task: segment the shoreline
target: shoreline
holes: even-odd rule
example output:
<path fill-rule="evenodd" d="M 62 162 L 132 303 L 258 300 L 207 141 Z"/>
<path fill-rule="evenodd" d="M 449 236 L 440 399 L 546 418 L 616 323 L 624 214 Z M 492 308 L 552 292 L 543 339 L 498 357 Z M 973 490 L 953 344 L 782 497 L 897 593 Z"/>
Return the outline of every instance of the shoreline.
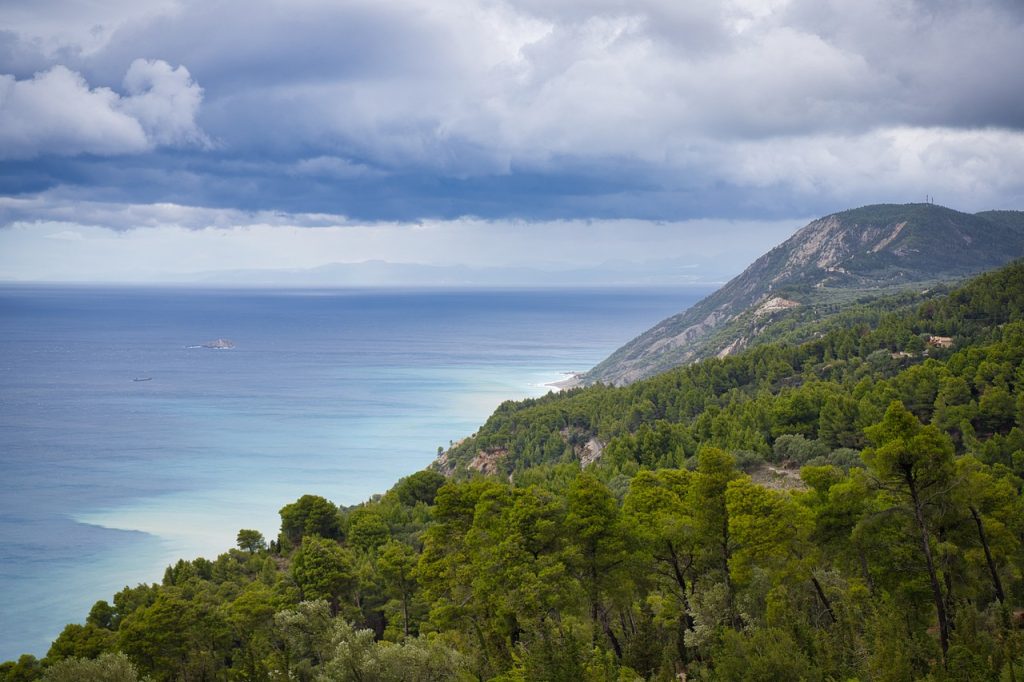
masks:
<path fill-rule="evenodd" d="M 564 372 L 563 375 L 566 378 L 543 384 L 544 387 L 550 388 L 556 393 L 578 387 L 583 385 L 582 378 L 585 373 L 573 371 L 574 372 Z"/>
<path fill-rule="evenodd" d="M 572 294 L 567 313 L 565 295 L 544 293 L 496 298 L 483 294 L 464 294 L 456 307 L 448 296 L 371 300 L 382 305 L 369 317 L 366 298 L 307 298 L 298 308 L 289 297 L 256 297 L 269 319 L 301 313 L 330 324 L 278 326 L 270 330 L 233 296 L 169 297 L 189 313 L 173 325 L 159 310 L 164 295 L 73 292 L 55 298 L 75 305 L 52 307 L 48 293 L 19 293 L 14 313 L 37 307 L 38 312 L 13 316 L 5 343 L 20 385 L 65 396 L 59 405 L 77 414 L 55 435 L 53 457 L 76 465 L 76 481 L 56 480 L 54 489 L 31 485 L 46 473 L 27 429 L 5 453 L 9 486 L 34 519 L 54 512 L 106 530 L 64 528 L 71 538 L 96 537 L 67 573 L 53 562 L 72 553 L 65 547 L 20 544 L 32 532 L 26 524 L 11 526 L 3 536 L 10 568 L 0 587 L 11 613 L 35 613 L 31 623 L 0 630 L 0 644 L 12 658 L 27 652 L 41 658 L 67 623 L 81 623 L 95 599 L 109 599 L 127 584 L 160 582 L 164 569 L 178 559 L 214 558 L 232 547 L 239 528 L 254 528 L 276 537 L 279 507 L 312 492 L 340 505 L 357 505 L 431 463 L 437 445 L 476 431 L 503 401 L 536 398 L 571 387 L 578 367 L 586 368 L 650 319 L 663 318 L 680 304 L 676 294 L 631 292 L 610 298 L 602 294 Z M 69 371 L 51 384 L 46 365 L 34 363 L 28 340 L 52 337 L 56 330 L 71 330 L 60 339 Z M 247 356 L 183 348 L 210 339 L 208 318 L 217 318 L 229 338 L 247 337 Z M 67 309 L 82 310 L 111 342 L 97 349 L 82 329 L 65 326 Z M 37 417 L 28 391 L 4 392 L 17 411 L 7 413 L 10 421 L 28 426 Z M 432 323 L 415 329 L 405 313 L 414 303 Z M 67 594 L 60 602 L 37 609 L 59 582 Z M 212 525 L 223 529 L 222 540 L 205 538 Z M 216 368 L 216 381 L 204 385 L 210 367 Z M 289 453 L 304 452 L 298 468 Z M 250 390 L 251 386 L 273 386 L 269 393 Z M 151 377 L 153 382 L 131 383 L 133 377 Z M 556 353 L 535 341 L 549 339 Z M 193 528 L 205 537 L 189 540 Z M 112 376 L 107 367 L 123 368 Z"/>

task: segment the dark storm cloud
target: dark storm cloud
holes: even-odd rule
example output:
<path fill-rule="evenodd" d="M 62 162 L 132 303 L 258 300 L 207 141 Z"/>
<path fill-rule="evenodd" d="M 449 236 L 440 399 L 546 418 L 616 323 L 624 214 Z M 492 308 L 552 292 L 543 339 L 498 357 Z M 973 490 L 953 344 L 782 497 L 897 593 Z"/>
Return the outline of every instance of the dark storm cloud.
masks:
<path fill-rule="evenodd" d="M 867 118 L 867 122 L 974 127 L 991 126 L 1024 127 L 1024 98 L 1020 85 L 1020 66 L 1024 61 L 1024 4 L 1015 1 L 939 0 L 896 2 L 889 0 L 868 0 L 854 4 L 816 0 L 800 0 L 789 7 L 782 19 L 797 30 L 815 34 L 842 51 L 860 55 L 882 88 L 870 102 L 877 118 Z"/>
<path fill-rule="evenodd" d="M 806 215 L 879 200 L 918 200 L 926 191 L 961 209 L 1019 205 L 1024 199 L 1024 89 L 1019 86 L 1019 64 L 1024 63 L 1024 11 L 1008 0 L 941 2 L 894 0 L 697 0 L 685 3 L 650 0 L 451 2 L 417 0 L 328 2 L 169 2 L 151 11 L 131 3 L 89 21 L 81 8 L 65 26 L 55 0 L 48 18 L 31 16 L 23 3 L 0 10 L 11 30 L 0 36 L 0 134 L 7 157 L 0 168 L 0 191 L 11 194 L 49 189 L 123 202 L 168 201 L 255 210 L 326 211 L 370 219 L 413 219 L 432 216 L 662 218 Z M 126 77 L 140 58 L 149 66 L 143 86 Z"/>
<path fill-rule="evenodd" d="M 5 30 L 0 30 L 0 63 L 5 73 L 20 79 L 30 78 L 34 73 L 50 66 L 52 60 L 47 57 L 37 41 L 26 40 L 15 31 Z"/>
<path fill-rule="evenodd" d="M 224 96 L 254 88 L 272 88 L 282 85 L 424 75 L 459 65 L 446 57 L 454 50 L 445 27 L 400 3 L 361 2 L 331 3 L 267 3 L 254 9 L 252 2 L 222 1 L 189 4 L 187 10 L 152 19 L 136 21 L 117 30 L 102 51 L 83 64 L 100 78 L 116 78 L 123 64 L 142 54 L 176 63 L 186 63 L 205 86 Z"/>

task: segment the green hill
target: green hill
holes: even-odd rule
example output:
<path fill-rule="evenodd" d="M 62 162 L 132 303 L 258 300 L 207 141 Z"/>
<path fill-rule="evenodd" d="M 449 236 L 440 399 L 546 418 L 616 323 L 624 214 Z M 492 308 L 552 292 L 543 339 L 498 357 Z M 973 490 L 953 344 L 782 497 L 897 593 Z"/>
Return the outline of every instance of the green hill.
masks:
<path fill-rule="evenodd" d="M 237 549 L 169 566 L 160 584 L 126 587 L 59 634 L 43 662 L 29 656 L 0 665 L 0 681 L 267 680 L 400 682 L 570 680 L 601 682 L 700 680 L 870 680 L 1001 681 L 1024 676 L 1024 416 L 1024 263 L 1018 262 L 946 292 L 904 293 L 849 305 L 790 333 L 807 341 L 764 344 L 724 358 L 712 358 L 621 387 L 598 385 L 502 405 L 475 434 L 443 454 L 431 469 L 413 474 L 365 503 L 344 509 L 312 494 L 281 508 L 281 533 L 268 543 L 257 531 L 240 530 Z"/>
<path fill-rule="evenodd" d="M 968 348 L 996 326 L 1019 319 L 1024 311 L 1024 263 L 1017 263 L 976 279 L 954 292 L 902 293 L 847 306 L 841 312 L 792 330 L 790 338 L 813 337 L 807 342 L 765 344 L 726 358 L 712 358 L 621 387 L 595 385 L 524 401 L 503 403 L 476 433 L 446 452 L 436 466 L 448 473 L 462 476 L 464 470 L 512 475 L 541 463 L 578 462 L 584 457 L 615 454 L 618 438 L 655 423 L 691 423 L 690 443 L 710 442 L 725 448 L 763 454 L 771 451 L 774 433 L 787 433 L 786 413 L 772 410 L 781 396 L 813 387 L 820 393 L 812 400 L 819 410 L 824 403 L 841 402 L 842 394 L 851 392 L 862 381 L 871 382 L 924 362 L 934 363 L 956 349 Z M 829 445 L 861 447 L 863 438 L 830 441 Z M 854 420 L 837 429 L 854 432 L 864 423 Z M 753 404 L 760 404 L 756 417 L 740 416 Z M 661 464 L 683 465 L 681 460 L 663 460 Z M 817 434 L 818 426 L 806 428 Z"/>

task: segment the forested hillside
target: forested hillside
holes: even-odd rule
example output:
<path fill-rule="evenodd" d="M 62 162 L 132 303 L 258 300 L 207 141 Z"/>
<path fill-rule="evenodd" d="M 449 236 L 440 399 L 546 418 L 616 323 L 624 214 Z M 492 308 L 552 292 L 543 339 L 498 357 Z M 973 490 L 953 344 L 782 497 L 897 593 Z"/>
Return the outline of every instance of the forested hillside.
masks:
<path fill-rule="evenodd" d="M 0 666 L 0 680 L 359 680 L 631 681 L 636 680 L 1024 680 L 1024 503 L 1024 263 L 979 277 L 947 295 L 935 291 L 854 304 L 813 326 L 790 330 L 798 345 L 782 332 L 777 342 L 722 359 L 708 360 L 620 388 L 600 385 L 501 406 L 478 433 L 446 451 L 433 468 L 414 474 L 365 504 L 343 509 L 308 494 L 281 510 L 281 534 L 268 543 L 257 531 L 239 531 L 238 546 L 213 560 L 178 561 L 159 584 L 130 587 L 93 607 L 83 624 L 67 625 L 42 662 L 29 656 Z"/>

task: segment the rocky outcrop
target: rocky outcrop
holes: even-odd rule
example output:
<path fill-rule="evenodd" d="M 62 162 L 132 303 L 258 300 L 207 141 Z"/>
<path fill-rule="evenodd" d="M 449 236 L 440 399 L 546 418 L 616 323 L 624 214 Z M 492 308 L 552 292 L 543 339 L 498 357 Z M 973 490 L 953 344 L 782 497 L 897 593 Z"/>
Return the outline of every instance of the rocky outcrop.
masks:
<path fill-rule="evenodd" d="M 837 213 L 814 221 L 797 231 L 790 239 L 766 253 L 718 291 L 683 312 L 664 320 L 625 345 L 581 377 L 584 384 L 600 382 L 621 385 L 708 357 L 724 357 L 757 343 L 758 337 L 784 316 L 834 300 L 837 291 L 854 289 L 876 291 L 939 281 L 953 281 L 1000 266 L 1024 255 L 1024 211 L 993 211 L 972 215 L 929 204 L 869 206 Z"/>
<path fill-rule="evenodd" d="M 759 305 L 754 312 L 754 317 L 761 317 L 800 306 L 800 303 L 777 296 L 769 298 Z"/>
<path fill-rule="evenodd" d="M 486 475 L 491 475 L 499 473 L 499 463 L 508 455 L 508 450 L 503 448 L 491 448 L 484 450 L 480 450 L 472 460 L 466 465 L 468 469 L 482 473 Z"/>
<path fill-rule="evenodd" d="M 603 453 L 605 444 L 596 438 L 590 438 L 586 443 L 576 449 L 576 454 L 579 459 L 581 468 L 585 468 L 599 461 Z"/>
<path fill-rule="evenodd" d="M 750 472 L 751 480 L 761 486 L 776 490 L 806 490 L 807 486 L 800 477 L 799 467 L 777 466 L 765 463 Z"/>

